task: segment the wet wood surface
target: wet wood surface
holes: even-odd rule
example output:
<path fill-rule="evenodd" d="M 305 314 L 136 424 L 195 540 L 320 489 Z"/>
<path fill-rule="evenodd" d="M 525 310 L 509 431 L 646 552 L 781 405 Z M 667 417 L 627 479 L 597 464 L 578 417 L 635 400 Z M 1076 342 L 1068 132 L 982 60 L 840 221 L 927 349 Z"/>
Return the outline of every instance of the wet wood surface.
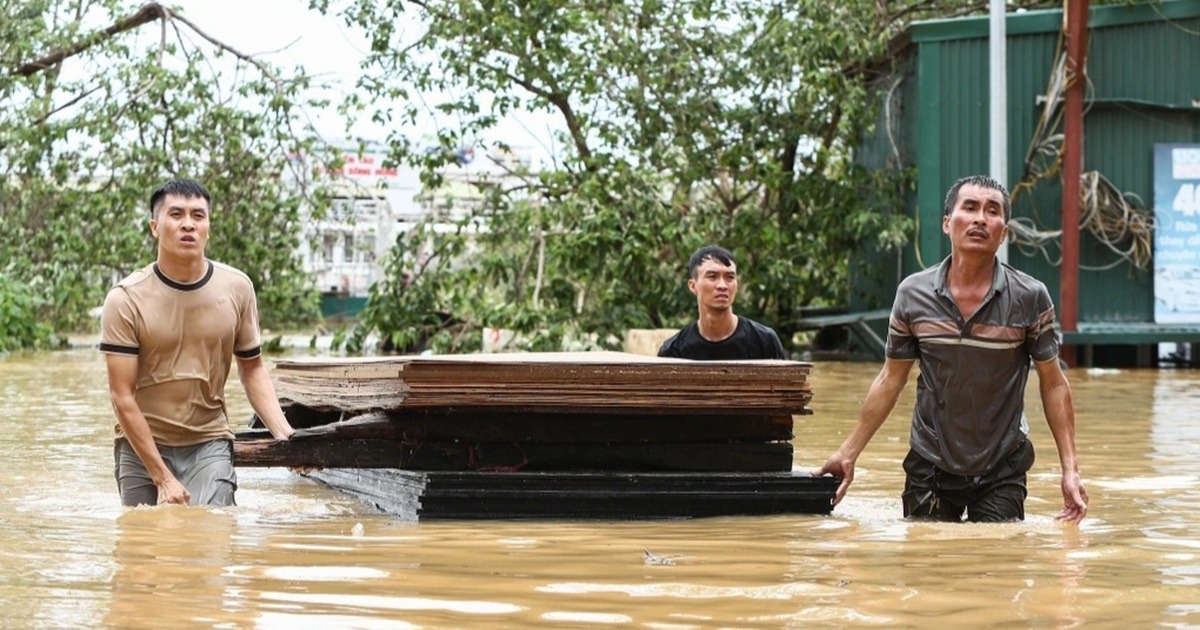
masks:
<path fill-rule="evenodd" d="M 551 519 L 625 520 L 699 517 L 725 515 L 810 514 L 830 514 L 837 481 L 830 477 L 815 478 L 796 472 L 745 474 L 717 473 L 625 473 L 603 472 L 549 473 L 420 472 L 395 470 L 341 469 L 314 472 L 310 476 L 357 497 L 386 512 L 413 520 L 464 519 L 503 519 L 510 520 Z"/>
<path fill-rule="evenodd" d="M 766 360 L 709 362 L 659 358 L 615 352 L 578 352 L 570 353 L 526 353 L 347 359 L 315 359 L 279 361 L 273 371 L 280 399 L 320 410 L 361 411 L 408 408 L 421 409 L 472 408 L 499 411 L 602 413 L 614 410 L 641 411 L 658 414 L 712 412 L 715 404 L 725 413 L 751 412 L 762 413 L 806 414 L 813 393 L 806 378 L 812 366 L 803 362 Z"/>

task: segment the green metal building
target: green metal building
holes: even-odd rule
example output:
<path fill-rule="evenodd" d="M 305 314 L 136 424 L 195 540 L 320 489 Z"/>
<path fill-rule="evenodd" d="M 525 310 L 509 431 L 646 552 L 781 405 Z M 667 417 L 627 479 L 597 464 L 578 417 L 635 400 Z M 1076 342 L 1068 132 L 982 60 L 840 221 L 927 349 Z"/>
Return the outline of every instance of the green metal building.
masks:
<path fill-rule="evenodd" d="M 880 119 L 860 145 L 857 159 L 869 168 L 915 168 L 915 186 L 904 209 L 917 223 L 909 243 L 900 253 L 863 252 L 851 261 L 850 311 L 862 313 L 888 308 L 900 278 L 938 262 L 949 254 L 949 242 L 941 230 L 943 197 L 950 184 L 961 176 L 989 172 L 989 100 L 988 17 L 916 22 L 898 42 L 890 66 L 875 84 L 880 104 Z M 1153 215 L 1153 152 L 1155 143 L 1200 143 L 1200 0 L 1175 0 L 1150 4 L 1095 6 L 1089 12 L 1087 66 L 1088 87 L 1084 107 L 1083 171 L 1098 173 L 1134 205 Z M 1053 10 L 1007 14 L 1008 184 L 1015 191 L 1014 220 L 1031 229 L 1051 232 L 1061 228 L 1061 186 L 1058 172 L 1019 187 L 1021 178 L 1048 170 L 1054 148 L 1044 151 L 1031 169 L 1026 160 L 1032 142 L 1047 140 L 1039 131 L 1039 120 L 1060 111 L 1061 97 L 1051 82 L 1062 47 L 1063 11 Z M 1080 364 L 1147 364 L 1157 342 L 1200 342 L 1200 326 L 1154 324 L 1153 264 L 1144 261 L 1142 268 L 1116 253 L 1092 232 L 1084 231 L 1080 236 L 1078 332 L 1064 335 L 1066 342 L 1080 346 Z M 1055 238 L 1009 248 L 1009 263 L 1044 281 L 1059 304 L 1059 240 Z M 876 334 L 885 332 L 883 321 L 873 323 Z"/>

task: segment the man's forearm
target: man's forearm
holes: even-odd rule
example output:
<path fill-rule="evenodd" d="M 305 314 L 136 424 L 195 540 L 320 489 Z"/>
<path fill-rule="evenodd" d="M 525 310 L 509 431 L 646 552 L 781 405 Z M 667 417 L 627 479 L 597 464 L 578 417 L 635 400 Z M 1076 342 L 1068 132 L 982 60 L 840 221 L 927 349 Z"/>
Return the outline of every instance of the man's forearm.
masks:
<path fill-rule="evenodd" d="M 294 431 L 282 411 L 272 382 L 265 366 L 259 358 L 256 363 L 248 363 L 239 365 L 239 372 L 249 403 L 271 434 L 278 439 L 288 439 Z"/>
<path fill-rule="evenodd" d="M 1075 443 L 1075 423 L 1073 411 L 1073 406 L 1069 384 L 1063 383 L 1043 384 L 1041 390 L 1042 400 L 1047 422 L 1056 444 L 1061 466 L 1064 472 L 1078 470 Z"/>
<path fill-rule="evenodd" d="M 839 450 L 841 454 L 855 461 L 892 412 L 907 382 L 907 378 L 911 363 L 894 363 L 888 362 L 877 376 L 869 389 L 858 419 L 851 433 L 845 440 Z"/>
<path fill-rule="evenodd" d="M 154 441 L 148 422 L 135 401 L 129 400 L 113 399 L 114 410 L 125 437 L 139 457 L 155 484 L 160 484 L 172 475 L 162 458 Z"/>
<path fill-rule="evenodd" d="M 260 394 L 250 398 L 251 406 L 273 436 L 278 439 L 287 439 L 294 431 L 286 419 L 277 401 L 272 394 Z"/>

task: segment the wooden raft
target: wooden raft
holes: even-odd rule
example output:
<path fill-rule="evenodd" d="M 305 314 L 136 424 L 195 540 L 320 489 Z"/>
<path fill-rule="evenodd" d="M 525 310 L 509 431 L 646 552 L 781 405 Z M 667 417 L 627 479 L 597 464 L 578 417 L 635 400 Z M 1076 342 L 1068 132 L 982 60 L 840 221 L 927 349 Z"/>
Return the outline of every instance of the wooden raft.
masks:
<path fill-rule="evenodd" d="M 834 483 L 792 472 L 793 416 L 810 413 L 809 364 L 785 361 L 699 362 L 611 352 L 589 353 L 533 353 L 281 361 L 274 369 L 277 390 L 290 423 L 299 430 L 290 442 L 276 442 L 264 431 L 244 431 L 234 443 L 237 465 L 319 467 L 311 476 L 396 514 L 416 518 L 647 518 L 791 512 L 829 513 Z"/>

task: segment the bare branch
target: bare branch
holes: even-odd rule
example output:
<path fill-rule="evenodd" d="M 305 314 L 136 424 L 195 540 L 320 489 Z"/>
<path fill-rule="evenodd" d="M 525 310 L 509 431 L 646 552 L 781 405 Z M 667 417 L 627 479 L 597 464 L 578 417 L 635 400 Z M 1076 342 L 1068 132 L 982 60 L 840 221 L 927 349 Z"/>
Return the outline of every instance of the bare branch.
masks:
<path fill-rule="evenodd" d="M 254 58 L 211 36 L 181 14 L 175 13 L 155 1 L 144 5 L 135 13 L 67 47 L 56 47 L 41 58 L 25 63 L 7 73 L 11 76 L 30 76 L 59 64 L 66 59 L 106 41 L 121 33 L 134 29 L 158 19 L 164 20 L 163 31 L 160 35 L 160 46 L 157 55 L 160 66 L 165 42 L 165 21 L 176 20 L 184 24 L 202 38 L 217 47 L 252 65 L 279 86 L 282 82 L 269 67 Z"/>
<path fill-rule="evenodd" d="M 183 16 L 179 14 L 172 14 L 173 18 L 185 24 L 198 35 L 220 49 L 227 51 L 242 60 L 253 65 L 279 87 L 283 83 L 267 66 L 257 60 L 252 56 L 239 51 L 219 40 L 209 35 Z"/>
<path fill-rule="evenodd" d="M 170 11 L 158 3 L 147 3 L 134 14 L 68 47 L 57 47 L 39 59 L 28 62 L 7 73 L 11 76 L 30 76 L 57 65 L 66 59 L 107 40 L 123 32 L 134 29 L 157 19 L 166 19 L 172 16 Z"/>
<path fill-rule="evenodd" d="M 48 120 L 55 114 L 68 108 L 83 100 L 83 99 L 101 88 L 96 87 L 85 91 L 41 116 L 37 119 L 31 122 L 30 126 L 40 125 Z"/>

